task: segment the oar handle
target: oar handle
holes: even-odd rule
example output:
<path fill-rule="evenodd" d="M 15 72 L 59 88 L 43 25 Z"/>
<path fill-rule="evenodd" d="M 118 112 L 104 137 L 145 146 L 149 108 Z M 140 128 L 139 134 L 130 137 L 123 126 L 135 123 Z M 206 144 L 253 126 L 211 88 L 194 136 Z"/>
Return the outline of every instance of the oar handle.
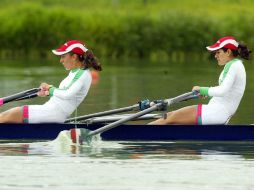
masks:
<path fill-rule="evenodd" d="M 13 101 L 18 100 L 24 97 L 28 97 L 29 95 L 34 94 L 40 91 L 40 88 L 34 88 L 32 89 L 31 89 L 21 92 L 11 95 L 6 97 L 0 98 L 0 106 L 1 106 L 6 103 Z"/>
<path fill-rule="evenodd" d="M 36 93 L 32 94 L 16 99 L 14 100 L 17 101 L 28 99 L 34 98 L 38 96 L 38 94 Z"/>

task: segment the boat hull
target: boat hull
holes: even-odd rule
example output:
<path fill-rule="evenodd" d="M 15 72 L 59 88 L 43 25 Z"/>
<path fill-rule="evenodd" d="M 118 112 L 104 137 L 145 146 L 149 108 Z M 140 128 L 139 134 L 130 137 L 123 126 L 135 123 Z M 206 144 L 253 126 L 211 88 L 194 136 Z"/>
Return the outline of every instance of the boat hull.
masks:
<path fill-rule="evenodd" d="M 254 126 L 250 125 L 205 125 L 201 126 L 191 125 L 167 125 L 163 126 L 147 125 L 122 125 L 115 128 L 105 132 L 101 134 L 102 140 L 134 141 L 174 141 L 178 140 L 187 141 L 193 140 L 194 141 L 249 141 L 254 141 Z M 102 124 L 91 125 L 81 124 L 76 125 L 74 124 L 65 124 L 46 123 L 42 124 L 0 124 L 0 139 L 3 140 L 9 139 L 12 140 L 24 139 L 45 140 L 51 140 L 56 138 L 60 131 L 67 130 L 77 127 L 80 128 L 86 128 L 92 130 L 94 130 L 103 126 Z"/>

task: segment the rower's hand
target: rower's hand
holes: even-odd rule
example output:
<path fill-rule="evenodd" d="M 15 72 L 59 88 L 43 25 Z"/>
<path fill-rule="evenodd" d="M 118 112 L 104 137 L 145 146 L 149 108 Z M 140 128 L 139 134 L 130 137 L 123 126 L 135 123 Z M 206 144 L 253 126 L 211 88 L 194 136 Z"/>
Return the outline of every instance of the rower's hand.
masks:
<path fill-rule="evenodd" d="M 39 97 L 44 97 L 49 95 L 49 91 L 40 90 L 37 94 Z"/>
<path fill-rule="evenodd" d="M 192 92 L 196 92 L 199 97 L 199 98 L 204 99 L 205 99 L 209 96 L 206 96 L 200 95 L 200 86 L 195 86 L 192 88 Z"/>
<path fill-rule="evenodd" d="M 49 88 L 53 86 L 46 83 L 41 83 L 40 87 L 39 88 L 44 91 L 49 91 Z"/>
<path fill-rule="evenodd" d="M 42 89 L 37 93 L 38 96 L 43 97 L 50 95 L 49 94 L 49 89 L 51 86 L 49 84 L 45 83 L 41 83 L 40 87 L 38 88 Z"/>
<path fill-rule="evenodd" d="M 200 86 L 194 86 L 192 89 L 192 91 L 197 91 L 199 94 L 200 90 Z"/>

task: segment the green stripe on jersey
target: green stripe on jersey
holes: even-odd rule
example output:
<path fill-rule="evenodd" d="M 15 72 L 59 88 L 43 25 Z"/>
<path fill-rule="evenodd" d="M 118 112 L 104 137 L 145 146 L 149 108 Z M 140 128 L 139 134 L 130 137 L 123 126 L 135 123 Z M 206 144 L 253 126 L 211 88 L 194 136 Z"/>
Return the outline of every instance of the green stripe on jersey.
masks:
<path fill-rule="evenodd" d="M 85 70 L 79 69 L 79 71 L 77 71 L 76 75 L 74 77 L 71 82 L 66 89 L 68 89 L 81 77 Z"/>
<path fill-rule="evenodd" d="M 234 59 L 232 60 L 226 64 L 223 70 L 223 74 L 222 78 L 219 82 L 219 85 L 223 82 L 226 77 L 227 74 L 232 64 L 239 60 L 240 59 Z"/>
<path fill-rule="evenodd" d="M 51 98 L 52 97 L 54 93 L 55 89 L 60 90 L 66 90 L 70 88 L 82 75 L 85 71 L 85 70 L 80 69 L 77 69 L 70 71 L 73 72 L 77 71 L 76 75 L 74 77 L 71 82 L 66 88 L 62 89 L 57 88 L 53 87 L 52 86 L 49 90 L 49 94 Z"/>

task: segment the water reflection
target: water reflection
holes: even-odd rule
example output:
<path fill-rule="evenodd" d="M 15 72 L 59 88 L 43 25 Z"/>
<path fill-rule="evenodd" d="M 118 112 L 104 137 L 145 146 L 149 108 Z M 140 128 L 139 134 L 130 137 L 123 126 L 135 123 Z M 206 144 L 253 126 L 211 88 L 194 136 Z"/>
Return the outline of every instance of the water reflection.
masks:
<path fill-rule="evenodd" d="M 254 142 L 150 142 L 127 142 L 105 141 L 100 140 L 89 146 L 85 145 L 79 146 L 71 144 L 61 143 L 56 143 L 51 141 L 47 142 L 18 143 L 12 142 L 5 143 L 0 144 L 0 156 L 31 156 L 35 155 L 48 156 L 74 156 L 92 158 L 117 159 L 171 159 L 194 160 L 200 159 L 205 160 L 223 160 L 232 159 L 230 160 L 238 159 L 254 159 Z"/>

